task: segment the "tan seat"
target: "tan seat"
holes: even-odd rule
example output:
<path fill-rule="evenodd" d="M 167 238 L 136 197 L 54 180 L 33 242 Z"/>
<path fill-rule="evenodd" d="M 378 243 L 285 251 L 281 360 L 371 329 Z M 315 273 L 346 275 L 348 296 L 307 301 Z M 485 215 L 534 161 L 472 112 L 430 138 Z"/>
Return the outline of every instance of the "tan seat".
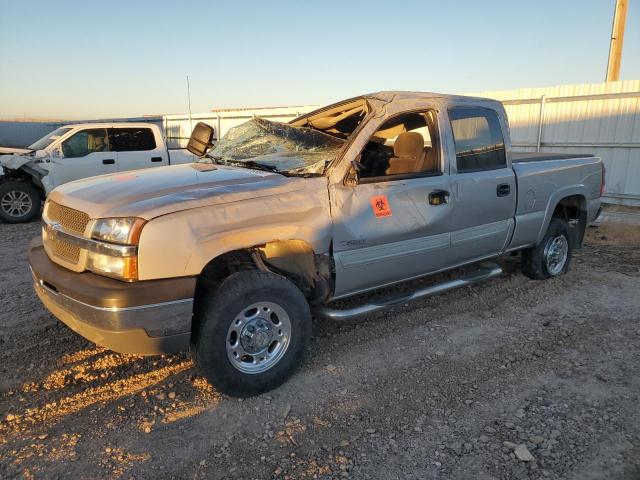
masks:
<path fill-rule="evenodd" d="M 414 173 L 424 171 L 426 154 L 424 147 L 424 138 L 419 132 L 404 132 L 397 137 L 394 143 L 394 156 L 389 159 L 389 166 L 386 170 L 387 175 L 410 173 Z"/>
<path fill-rule="evenodd" d="M 106 144 L 104 136 L 99 136 L 91 133 L 88 137 L 88 148 L 89 152 L 102 152 L 106 150 Z"/>
<path fill-rule="evenodd" d="M 434 147 L 425 147 L 424 163 L 420 171 L 425 172 L 436 172 L 438 167 L 437 160 L 437 154 Z"/>

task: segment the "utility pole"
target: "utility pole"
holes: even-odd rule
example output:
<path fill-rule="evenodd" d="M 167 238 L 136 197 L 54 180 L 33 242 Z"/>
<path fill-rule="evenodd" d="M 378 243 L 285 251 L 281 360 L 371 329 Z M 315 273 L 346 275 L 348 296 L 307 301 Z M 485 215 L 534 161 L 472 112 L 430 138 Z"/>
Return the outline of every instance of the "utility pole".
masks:
<path fill-rule="evenodd" d="M 616 81 L 619 80 L 624 34 L 627 12 L 628 0 L 616 0 L 610 44 L 610 48 L 607 69 L 606 82 Z"/>

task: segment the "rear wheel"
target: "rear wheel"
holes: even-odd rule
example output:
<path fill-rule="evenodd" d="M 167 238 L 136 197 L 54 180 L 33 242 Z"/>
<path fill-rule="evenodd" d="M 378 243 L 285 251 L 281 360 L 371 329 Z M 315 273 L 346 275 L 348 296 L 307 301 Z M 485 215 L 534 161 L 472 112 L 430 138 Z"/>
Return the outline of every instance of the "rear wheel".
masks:
<path fill-rule="evenodd" d="M 196 319 L 197 331 L 193 332 L 192 354 L 196 363 L 207 380 L 219 391 L 234 396 L 251 396 L 274 388 L 284 382 L 300 363 L 301 357 L 311 335 L 311 315 L 307 301 L 299 289 L 286 278 L 272 273 L 259 271 L 245 271 L 232 274 L 219 285 L 210 301 L 204 302 Z"/>
<path fill-rule="evenodd" d="M 572 246 L 569 226 L 565 220 L 555 217 L 550 222 L 547 232 L 539 245 L 530 249 L 523 251 L 522 256 L 522 270 L 524 274 L 530 278 L 539 280 L 554 277 L 566 272 L 568 269 L 572 253 Z"/>
<path fill-rule="evenodd" d="M 32 185 L 28 183 L 20 181 L 9 181 L 0 183 L 0 219 L 7 223 L 22 223 L 31 221 L 39 214 L 41 206 L 41 199 L 38 190 Z"/>

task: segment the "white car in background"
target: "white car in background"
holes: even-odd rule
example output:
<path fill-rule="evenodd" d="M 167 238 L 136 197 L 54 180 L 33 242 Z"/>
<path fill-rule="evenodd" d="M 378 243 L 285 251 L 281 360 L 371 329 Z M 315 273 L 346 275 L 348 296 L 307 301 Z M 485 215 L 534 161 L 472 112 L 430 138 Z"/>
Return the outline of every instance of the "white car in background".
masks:
<path fill-rule="evenodd" d="M 24 149 L 0 148 L 0 164 L 3 174 L 0 178 L 0 220 L 9 223 L 29 222 L 41 212 L 41 202 L 52 189 L 62 184 L 79 179 L 122 171 L 193 162 L 196 158 L 186 150 L 169 150 L 160 128 L 156 125 L 148 123 L 86 123 L 62 126 Z"/>

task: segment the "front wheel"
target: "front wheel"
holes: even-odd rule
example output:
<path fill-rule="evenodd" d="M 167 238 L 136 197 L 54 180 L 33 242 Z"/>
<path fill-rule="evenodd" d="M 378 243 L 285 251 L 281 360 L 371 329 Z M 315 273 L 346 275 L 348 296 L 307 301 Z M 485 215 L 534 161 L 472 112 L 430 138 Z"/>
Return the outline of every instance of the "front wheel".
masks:
<path fill-rule="evenodd" d="M 31 221 L 39 214 L 41 207 L 41 200 L 38 190 L 32 185 L 22 181 L 7 181 L 0 183 L 0 219 L 7 223 L 23 223 Z"/>
<path fill-rule="evenodd" d="M 300 363 L 303 352 L 311 335 L 311 315 L 307 301 L 299 289 L 286 278 L 272 273 L 259 271 L 245 271 L 232 274 L 217 287 L 210 301 L 203 302 L 203 308 L 196 312 L 198 316 L 195 320 L 196 330 L 192 335 L 192 353 L 195 362 L 207 380 L 219 391 L 230 395 L 244 397 L 258 394 L 276 387 L 285 381 Z"/>
<path fill-rule="evenodd" d="M 538 280 L 547 279 L 565 273 L 568 269 L 572 254 L 572 250 L 571 237 L 568 223 L 564 220 L 559 218 L 552 218 L 547 231 L 542 241 L 536 247 L 523 251 L 522 256 L 522 270 L 524 274 L 530 278 Z"/>

